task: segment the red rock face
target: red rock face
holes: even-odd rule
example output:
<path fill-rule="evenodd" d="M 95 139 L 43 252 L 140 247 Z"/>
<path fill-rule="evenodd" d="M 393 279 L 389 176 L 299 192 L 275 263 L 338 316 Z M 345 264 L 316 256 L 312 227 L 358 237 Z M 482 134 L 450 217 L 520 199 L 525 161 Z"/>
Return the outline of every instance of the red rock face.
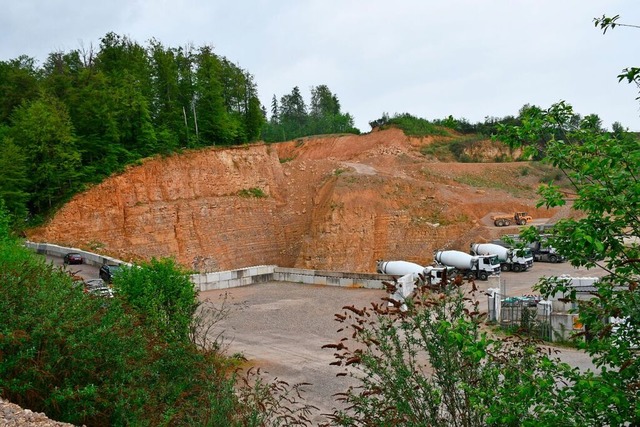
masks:
<path fill-rule="evenodd" d="M 127 260 L 173 257 L 186 267 L 201 271 L 216 271 L 263 264 L 340 271 L 374 272 L 376 259 L 401 259 L 428 265 L 432 260 L 434 251 L 442 248 L 468 250 L 469 243 L 518 230 L 495 230 L 483 220 L 495 212 L 527 211 L 536 218 L 552 216 L 553 212 L 534 209 L 539 176 L 519 173 L 527 163 L 440 163 L 421 155 L 420 148 L 432 142 L 430 138 L 409 138 L 397 129 L 358 135 L 309 138 L 273 145 L 260 144 L 224 149 L 212 148 L 169 157 L 149 159 L 77 196 L 59 211 L 48 225 L 27 233 L 32 240 L 68 245 L 111 255 Z"/>

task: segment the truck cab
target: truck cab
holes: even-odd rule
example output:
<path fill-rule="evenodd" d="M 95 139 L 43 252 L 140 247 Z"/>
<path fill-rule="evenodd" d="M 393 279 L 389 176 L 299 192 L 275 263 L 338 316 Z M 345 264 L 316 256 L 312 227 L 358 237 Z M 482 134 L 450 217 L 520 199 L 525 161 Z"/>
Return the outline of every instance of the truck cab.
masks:
<path fill-rule="evenodd" d="M 499 275 L 501 271 L 501 264 L 499 260 L 497 255 L 478 255 L 477 258 L 477 262 L 475 270 L 475 277 L 486 281 L 488 277 L 492 275 Z"/>
<path fill-rule="evenodd" d="M 556 252 L 555 248 L 550 246 L 546 246 L 541 242 L 535 242 L 530 245 L 531 252 L 535 261 L 555 263 L 564 262 L 565 258 Z"/>

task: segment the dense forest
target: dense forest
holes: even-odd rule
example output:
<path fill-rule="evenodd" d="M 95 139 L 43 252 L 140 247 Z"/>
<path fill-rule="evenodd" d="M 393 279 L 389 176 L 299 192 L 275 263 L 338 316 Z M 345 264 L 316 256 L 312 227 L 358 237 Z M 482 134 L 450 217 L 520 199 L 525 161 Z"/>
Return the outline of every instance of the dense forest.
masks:
<path fill-rule="evenodd" d="M 98 48 L 50 53 L 42 66 L 27 56 L 0 62 L 0 197 L 13 217 L 25 224 L 37 223 L 88 184 L 97 182 L 142 158 L 158 154 L 164 155 L 184 149 L 210 146 L 243 144 L 261 139 L 268 142 L 288 140 L 309 134 L 347 132 L 360 133 L 353 125 L 353 117 L 341 112 L 339 100 L 324 84 L 311 88 L 311 104 L 307 107 L 297 86 L 277 102 L 275 95 L 270 118 L 259 100 L 257 86 L 252 75 L 226 58 L 216 55 L 210 46 L 171 48 L 153 39 L 144 46 L 126 37 L 111 33 L 102 38 Z"/>

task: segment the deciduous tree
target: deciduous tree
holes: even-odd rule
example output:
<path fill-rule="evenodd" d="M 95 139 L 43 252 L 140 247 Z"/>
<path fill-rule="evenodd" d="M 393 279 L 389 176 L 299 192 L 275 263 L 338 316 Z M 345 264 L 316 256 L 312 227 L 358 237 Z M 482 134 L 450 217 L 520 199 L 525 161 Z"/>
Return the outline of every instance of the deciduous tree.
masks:
<path fill-rule="evenodd" d="M 76 139 L 71 121 L 65 106 L 53 96 L 43 93 L 41 97 L 29 103 L 24 104 L 16 110 L 13 116 L 13 125 L 11 135 L 14 142 L 22 148 L 28 164 L 32 166 L 29 185 L 30 203 L 34 213 L 40 214 L 66 198 L 75 190 L 78 183 L 80 160 L 80 156 L 75 145 Z"/>
<path fill-rule="evenodd" d="M 550 131 L 552 136 L 546 147 L 546 160 L 563 171 L 571 183 L 576 196 L 572 208 L 580 215 L 558 221 L 552 229 L 549 243 L 574 266 L 587 267 L 600 266 L 609 273 L 597 282 L 592 298 L 587 301 L 579 301 L 576 296 L 576 290 L 560 279 L 550 278 L 541 281 L 539 288 L 545 296 L 563 295 L 574 303 L 588 336 L 579 336 L 578 344 L 590 354 L 600 371 L 589 380 L 584 377 L 568 389 L 564 399 L 573 406 L 586 401 L 593 402 L 583 409 L 586 422 L 599 425 L 634 425 L 640 423 L 640 362 L 636 353 L 640 340 L 640 294 L 637 289 L 640 275 L 640 246 L 636 240 L 640 233 L 640 177 L 637 165 L 640 164 L 640 141 L 636 135 L 620 131 L 612 133 L 602 130 L 592 115 L 584 118 L 578 127 L 571 123 L 573 111 L 570 105 L 562 102 L 540 111 L 533 134 Z M 543 186 L 539 192 L 542 197 L 539 206 L 556 207 L 566 204 L 564 193 L 553 184 Z M 512 129 L 500 137 L 515 144 L 511 138 L 523 129 Z M 537 231 L 531 228 L 523 235 L 530 240 L 538 239 Z M 611 322 L 620 321 L 619 327 Z"/>

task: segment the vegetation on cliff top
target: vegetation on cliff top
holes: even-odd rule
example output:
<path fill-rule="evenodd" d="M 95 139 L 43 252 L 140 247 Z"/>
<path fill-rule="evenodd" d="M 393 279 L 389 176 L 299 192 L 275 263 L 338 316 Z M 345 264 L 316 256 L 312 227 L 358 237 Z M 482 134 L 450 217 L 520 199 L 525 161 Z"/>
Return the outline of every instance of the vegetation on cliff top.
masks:
<path fill-rule="evenodd" d="M 287 140 L 311 134 L 347 132 L 360 133 L 353 126 L 353 117 L 342 112 L 338 98 L 324 84 L 313 88 L 308 111 L 297 86 L 277 103 L 274 98 L 271 117 L 268 122 L 252 75 L 229 60 L 216 54 L 210 46 L 171 48 L 153 40 L 144 46 L 124 36 L 110 33 L 103 37 L 97 50 L 77 50 L 52 53 L 40 68 L 33 59 L 23 56 L 7 61 L 0 61 L 0 197 L 15 220 L 14 225 L 20 227 L 36 224 L 88 185 L 98 182 L 143 158 L 159 154 L 164 155 L 190 148 L 242 144 L 264 138 L 267 142 Z"/>
<path fill-rule="evenodd" d="M 359 133 L 350 114 L 342 111 L 339 99 L 325 84 L 312 87 L 308 105 L 297 86 L 279 98 L 273 96 L 269 115 L 258 99 L 258 88 L 251 74 L 226 58 L 215 54 L 211 46 L 171 48 L 151 39 L 145 47 L 125 36 L 109 33 L 101 39 L 98 49 L 51 53 L 41 68 L 33 59 L 23 56 L 7 61 L 0 61 L 0 195 L 14 219 L 14 226 L 20 228 L 38 224 L 77 193 L 145 157 L 170 154 L 188 148 L 241 144 L 262 139 L 267 142 L 291 140 L 310 135 L 341 133 Z M 521 117 L 488 118 L 482 123 L 472 124 L 464 119 L 447 118 L 433 121 L 402 114 L 391 117 L 385 114 L 382 118 L 371 122 L 372 127 L 399 127 L 409 136 L 448 136 L 451 130 L 464 137 L 455 137 L 451 149 L 457 160 L 475 160 L 461 152 L 469 145 L 468 134 L 493 135 L 500 124 L 518 124 Z M 592 123 L 599 125 L 596 116 Z"/>

